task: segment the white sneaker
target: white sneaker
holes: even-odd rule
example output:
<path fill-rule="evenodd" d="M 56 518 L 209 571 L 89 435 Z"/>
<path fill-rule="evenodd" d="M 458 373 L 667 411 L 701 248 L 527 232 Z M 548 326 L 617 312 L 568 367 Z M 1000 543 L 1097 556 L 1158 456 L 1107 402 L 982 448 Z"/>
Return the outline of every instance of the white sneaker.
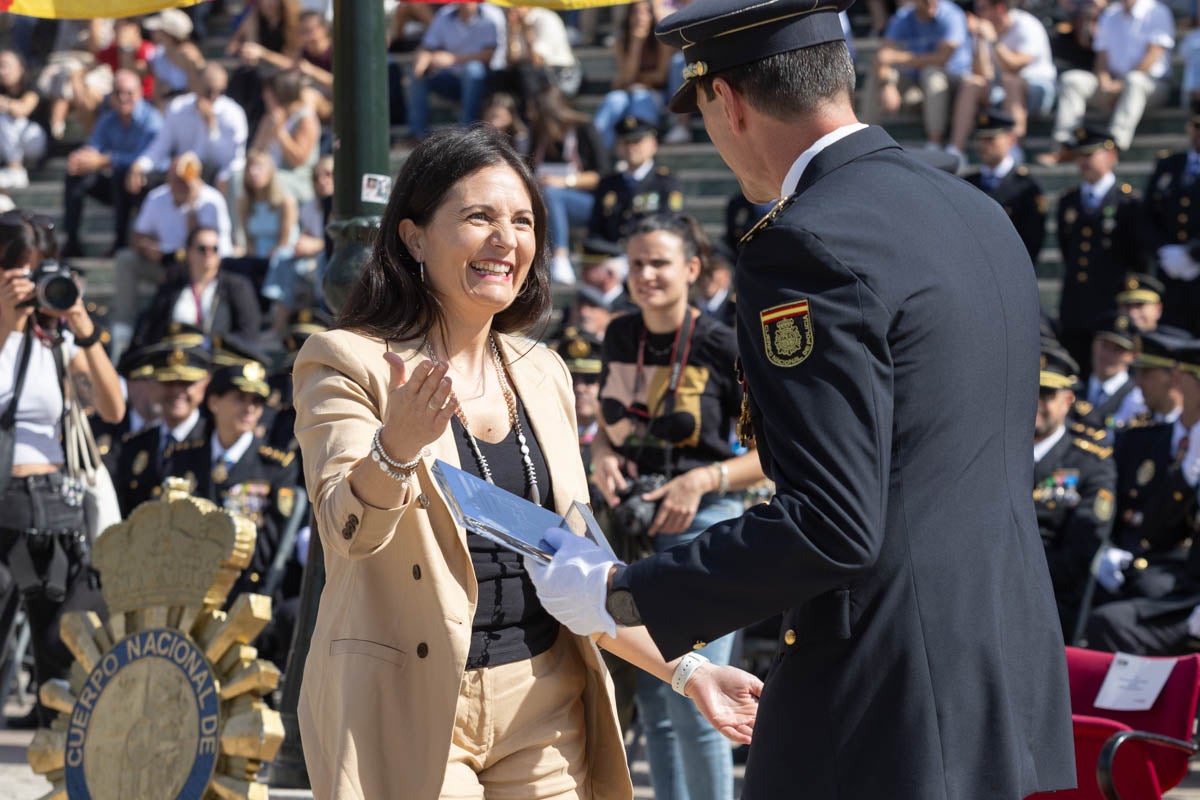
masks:
<path fill-rule="evenodd" d="M 666 144 L 681 144 L 690 142 L 692 138 L 691 128 L 684 122 L 673 124 L 664 137 L 662 141 Z"/>
<path fill-rule="evenodd" d="M 567 286 L 573 286 L 576 282 L 576 277 L 574 268 L 568 256 L 564 255 L 557 255 L 553 257 L 551 264 L 551 278 L 553 282 Z"/>
<path fill-rule="evenodd" d="M 2 188 L 21 189 L 29 187 L 29 178 L 26 170 L 23 166 L 19 166 L 10 167 L 5 170 L 8 174 L 8 182 L 7 186 Z"/>

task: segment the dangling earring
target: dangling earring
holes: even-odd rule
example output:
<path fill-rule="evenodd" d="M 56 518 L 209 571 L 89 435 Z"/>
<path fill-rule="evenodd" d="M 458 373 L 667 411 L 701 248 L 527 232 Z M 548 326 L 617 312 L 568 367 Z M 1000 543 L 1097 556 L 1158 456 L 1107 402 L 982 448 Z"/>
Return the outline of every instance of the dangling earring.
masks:
<path fill-rule="evenodd" d="M 425 269 L 423 261 L 419 263 L 419 275 L 420 281 L 423 285 L 425 282 Z"/>

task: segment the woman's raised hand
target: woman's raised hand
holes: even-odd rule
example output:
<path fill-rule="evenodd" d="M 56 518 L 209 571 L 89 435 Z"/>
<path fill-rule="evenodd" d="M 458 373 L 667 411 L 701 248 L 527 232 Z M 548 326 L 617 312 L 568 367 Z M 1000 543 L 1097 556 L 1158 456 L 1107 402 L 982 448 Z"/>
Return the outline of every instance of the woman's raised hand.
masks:
<path fill-rule="evenodd" d="M 412 369 L 410 375 L 401 355 L 389 352 L 383 355 L 391 369 L 390 384 L 385 424 L 380 434 L 381 442 L 388 455 L 399 461 L 408 462 L 418 457 L 423 449 L 442 435 L 448 427 L 450 419 L 458 407 L 458 399 L 452 395 L 452 381 L 447 375 L 447 363 L 441 362 L 423 361 Z"/>
<path fill-rule="evenodd" d="M 15 310 L 34 296 L 35 286 L 29 278 L 30 272 L 22 267 L 3 271 L 0 275 L 0 304 L 11 311 Z"/>

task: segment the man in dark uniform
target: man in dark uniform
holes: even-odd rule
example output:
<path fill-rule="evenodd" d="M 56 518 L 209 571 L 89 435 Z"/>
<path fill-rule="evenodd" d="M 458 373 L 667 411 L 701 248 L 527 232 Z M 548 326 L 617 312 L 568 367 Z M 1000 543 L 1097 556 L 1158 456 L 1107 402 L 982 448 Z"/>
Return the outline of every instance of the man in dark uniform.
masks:
<path fill-rule="evenodd" d="M 1026 166 L 1016 164 L 1012 154 L 1016 139 L 1013 133 L 1014 119 L 999 109 L 994 109 L 978 114 L 975 135 L 975 146 L 982 165 L 980 169 L 965 176 L 966 180 L 984 191 L 1001 205 L 1009 217 L 1025 245 L 1031 260 L 1035 265 L 1043 245 L 1046 228 L 1047 200 L 1040 184 Z"/>
<path fill-rule="evenodd" d="M 1088 621 L 1087 634 L 1088 647 L 1148 655 L 1177 655 L 1195 651 L 1192 639 L 1200 630 L 1189 630 L 1189 619 L 1200 602 L 1200 511 L 1197 504 L 1197 484 L 1200 477 L 1200 370 L 1200 340 L 1191 339 L 1175 348 L 1175 380 L 1183 400 L 1181 416 L 1174 423 L 1163 423 L 1130 430 L 1117 436 L 1120 467 L 1137 463 L 1132 483 L 1123 475 L 1120 490 L 1139 502 L 1136 512 L 1132 507 L 1123 510 L 1122 516 L 1136 514 L 1137 520 L 1126 521 L 1122 537 L 1141 536 L 1147 554 L 1136 558 L 1125 587 L 1127 599 L 1099 606 Z M 1154 554 L 1166 551 L 1177 557 L 1162 565 L 1155 586 L 1145 588 L 1146 580 L 1138 581 L 1138 572 L 1151 573 L 1155 564 L 1144 565 Z M 1130 590 L 1150 588 L 1154 593 L 1130 594 Z"/>
<path fill-rule="evenodd" d="M 1151 276 L 1140 273 L 1131 272 L 1127 274 L 1121 290 L 1116 297 L 1118 313 L 1129 317 L 1138 330 L 1143 332 L 1152 331 L 1158 327 L 1163 314 L 1162 300 L 1164 289 L 1162 282 Z"/>
<path fill-rule="evenodd" d="M 106 423 L 97 413 L 88 417 L 102 460 L 111 477 L 116 475 L 123 441 L 157 421 L 160 412 L 161 398 L 161 387 L 154 379 L 154 353 L 151 349 L 127 350 L 118 361 L 117 372 L 125 381 L 127 403 L 125 417 L 117 424 Z"/>
<path fill-rule="evenodd" d="M 1055 343 L 1043 343 L 1038 408 L 1034 439 L 1034 480 L 1033 497 L 1064 636 L 1072 639 L 1089 575 L 1089 566 L 1096 551 L 1109 538 L 1115 507 L 1116 471 L 1110 448 L 1096 442 L 1086 431 L 1078 432 L 1069 429 L 1067 418 L 1074 396 L 1073 388 L 1078 380 L 1078 367 L 1070 356 Z"/>
<path fill-rule="evenodd" d="M 1111 429 L 1128 423 L 1145 410 L 1143 399 L 1130 371 L 1134 359 L 1135 341 L 1138 331 L 1129 318 L 1113 312 L 1107 312 L 1097 319 L 1091 347 L 1090 376 L 1086 379 L 1082 397 L 1077 399 L 1072 408 L 1073 417 L 1091 428 Z"/>
<path fill-rule="evenodd" d="M 1140 351 L 1135 362 L 1136 379 L 1149 390 L 1150 415 L 1138 418 L 1117 431 L 1113 454 L 1118 469 L 1117 514 L 1110 548 L 1104 552 L 1097 580 L 1104 591 L 1097 596 L 1097 605 L 1113 600 L 1140 597 L 1160 598 L 1175 591 L 1186 568 L 1188 529 L 1180 525 L 1179 504 L 1189 499 L 1177 493 L 1171 473 L 1181 457 L 1179 443 L 1183 434 L 1181 380 L 1178 362 L 1180 351 L 1190 340 L 1182 329 L 1168 328 L 1139 336 Z"/>
<path fill-rule="evenodd" d="M 1030 492 L 1039 349 L 1037 283 L 1022 241 L 997 205 L 968 184 L 911 159 L 881 128 L 858 125 L 852 106 L 855 73 L 834 4 L 797 0 L 750 5 L 739 0 L 697 0 L 661 22 L 656 33 L 670 46 L 687 44 L 685 82 L 671 102 L 673 112 L 700 110 L 711 139 L 751 200 L 784 199 L 743 242 L 736 270 L 738 342 L 747 393 L 745 408 L 763 467 L 777 488 L 773 500 L 708 530 L 693 542 L 623 567 L 588 540 L 547 531 L 543 536 L 558 551 L 548 566 L 527 565 L 545 608 L 579 634 L 644 624 L 665 657 L 678 658 L 676 681 L 705 666 L 691 651 L 730 631 L 783 611 L 778 657 L 762 691 L 744 780 L 743 800 L 889 797 L 900 800 L 1011 798 L 1075 785 L 1075 765 L 1063 640 Z"/>
<path fill-rule="evenodd" d="M 639 214 L 667 211 L 679 212 L 683 209 L 682 185 L 666 166 L 654 164 L 658 143 L 655 125 L 635 116 L 627 116 L 617 123 L 618 153 L 626 164 L 625 171 L 603 176 L 594 191 L 595 200 L 587 236 L 617 242 L 623 239 L 634 217 Z"/>
<path fill-rule="evenodd" d="M 1116 297 L 1126 273 L 1138 269 L 1142 257 L 1141 232 L 1141 201 L 1130 185 L 1118 182 L 1113 172 L 1118 157 L 1115 143 L 1106 131 L 1089 126 L 1077 129 L 1070 150 L 1081 176 L 1081 184 L 1065 192 L 1060 198 L 1057 211 L 1057 233 L 1064 269 L 1059 315 L 1060 340 L 1071 355 L 1085 370 L 1090 362 L 1090 350 L 1095 322 L 1103 314 L 1116 308 Z"/>
<path fill-rule="evenodd" d="M 1187 124 L 1190 145 L 1188 150 L 1161 156 L 1147 185 L 1144 212 L 1145 226 L 1144 243 L 1149 264 L 1157 265 L 1164 287 L 1164 322 L 1187 329 L 1200 336 L 1200 179 L 1200 99 L 1192 102 L 1191 116 Z"/>
<path fill-rule="evenodd" d="M 287 354 L 279 368 L 269 373 L 267 381 L 271 391 L 266 402 L 266 407 L 273 410 L 273 421 L 267 429 L 267 443 L 278 450 L 295 453 L 299 462 L 300 452 L 294 433 L 295 411 L 293 403 L 292 366 L 301 347 L 311 334 L 326 331 L 333 320 L 324 311 L 309 309 L 299 309 L 291 313 L 288 322 L 288 334 L 284 341 Z"/>
<path fill-rule="evenodd" d="M 282 543 L 291 549 L 282 556 L 283 573 L 272 579 L 276 609 L 299 594 L 302 569 L 294 554 L 295 540 L 281 542 L 296 507 L 298 476 L 294 455 L 268 446 L 255 432 L 269 391 L 265 368 L 257 361 L 218 368 L 214 371 L 205 396 L 205 404 L 213 420 L 212 431 L 208 437 L 179 444 L 164 464 L 164 476 L 185 478 L 194 485 L 193 495 L 211 500 L 225 510 L 251 519 L 258 529 L 255 550 L 249 566 L 242 571 L 229 596 L 230 603 L 242 592 L 262 592 Z M 282 666 L 290 638 L 290 622 L 285 632 L 268 629 L 258 642 L 263 656 Z"/>
<path fill-rule="evenodd" d="M 202 442 L 208 437 L 209 425 L 201 406 L 211 367 L 211 356 L 202 346 L 156 350 L 153 378 L 161 387 L 161 417 L 157 423 L 125 438 L 122 443 L 114 485 L 123 515 L 127 517 L 138 504 L 155 497 L 161 492 L 161 482 L 168 474 L 164 469 L 175 449 L 184 443 Z"/>
<path fill-rule="evenodd" d="M 582 268 L 581 282 L 599 290 L 603 299 L 614 314 L 633 312 L 639 309 L 632 301 L 625 286 L 628 275 L 628 264 L 622 244 L 591 236 L 583 241 Z"/>

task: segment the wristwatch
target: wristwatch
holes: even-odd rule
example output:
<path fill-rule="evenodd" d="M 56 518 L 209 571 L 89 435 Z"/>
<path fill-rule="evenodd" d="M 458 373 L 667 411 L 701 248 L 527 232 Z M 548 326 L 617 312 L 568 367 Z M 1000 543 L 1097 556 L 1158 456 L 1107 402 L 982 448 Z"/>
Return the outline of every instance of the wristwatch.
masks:
<path fill-rule="evenodd" d="M 631 589 L 623 579 L 628 572 L 625 567 L 619 567 L 613 576 L 604 607 L 618 625 L 629 627 L 641 625 L 642 620 L 637 608 Z"/>

